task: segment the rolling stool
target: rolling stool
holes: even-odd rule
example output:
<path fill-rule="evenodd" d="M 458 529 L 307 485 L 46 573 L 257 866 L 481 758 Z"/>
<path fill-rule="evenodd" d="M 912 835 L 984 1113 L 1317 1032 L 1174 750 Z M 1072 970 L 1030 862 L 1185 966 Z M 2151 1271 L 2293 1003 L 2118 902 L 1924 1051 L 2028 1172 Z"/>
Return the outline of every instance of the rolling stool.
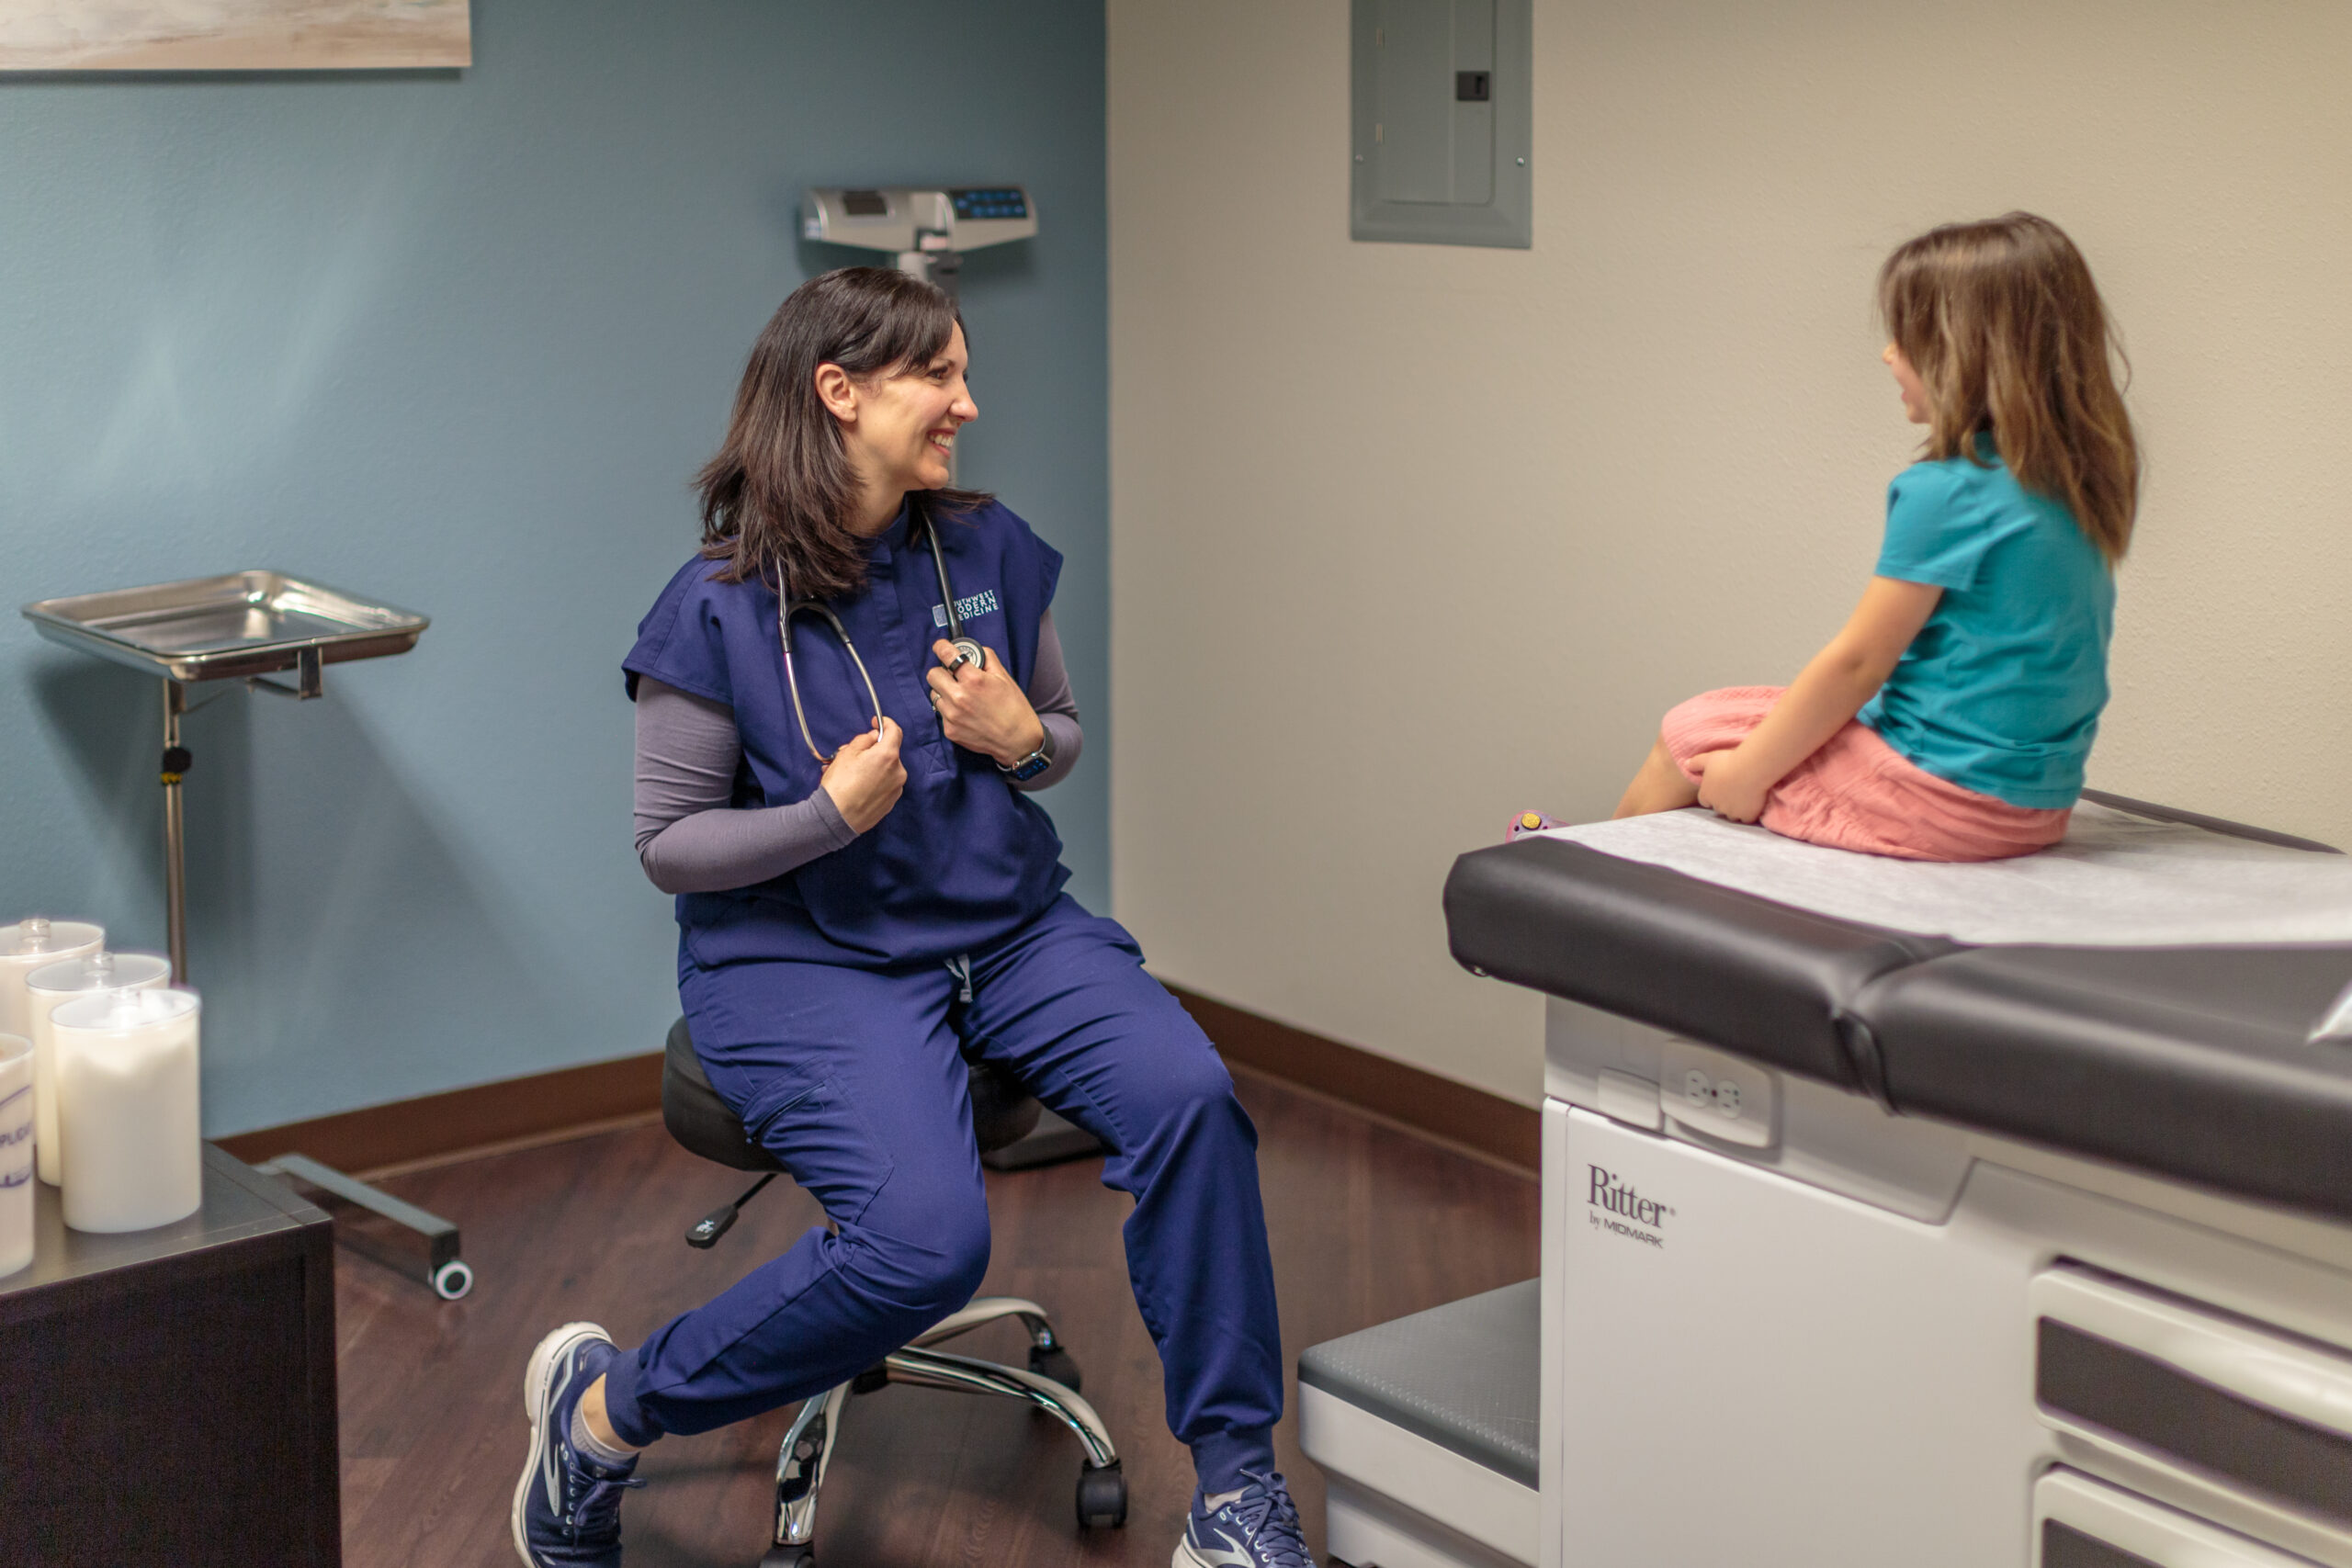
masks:
<path fill-rule="evenodd" d="M 1075 1497 L 1080 1528 L 1117 1528 L 1126 1521 L 1127 1488 L 1114 1444 L 1099 1416 L 1080 1394 L 1080 1369 L 1055 1335 L 1044 1307 L 1018 1297 L 982 1297 L 973 1301 L 852 1381 L 805 1400 L 785 1436 L 777 1460 L 775 1537 L 759 1568 L 813 1568 L 815 1518 L 819 1494 L 846 1399 L 895 1382 L 996 1395 L 1025 1401 L 1068 1426 L 1086 1451 Z M 672 1027 L 665 1046 L 662 1095 L 664 1125 L 678 1143 L 695 1154 L 731 1168 L 764 1173 L 741 1198 L 704 1217 L 685 1234 L 689 1246 L 708 1249 L 733 1225 L 741 1209 L 783 1170 L 774 1156 L 749 1138 L 743 1125 L 707 1082 L 684 1018 Z M 1035 1127 L 1042 1108 L 998 1067 L 974 1061 L 968 1065 L 975 1133 L 982 1152 L 1012 1144 Z M 1032 1340 L 1026 1371 L 930 1348 L 1008 1315 L 1021 1319 Z"/>

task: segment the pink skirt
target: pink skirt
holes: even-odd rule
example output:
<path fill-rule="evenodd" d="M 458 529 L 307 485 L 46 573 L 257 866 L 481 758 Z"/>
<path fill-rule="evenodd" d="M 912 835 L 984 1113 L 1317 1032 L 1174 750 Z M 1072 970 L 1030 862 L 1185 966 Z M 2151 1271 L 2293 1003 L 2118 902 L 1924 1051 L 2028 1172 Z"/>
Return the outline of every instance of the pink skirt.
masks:
<path fill-rule="evenodd" d="M 2024 808 L 1936 777 L 1900 755 L 1869 728 L 1851 720 L 1769 791 L 1759 824 L 1774 832 L 1807 842 L 1901 858 L 1941 862 L 1976 862 L 2015 857 L 2047 847 L 2064 836 L 2070 808 Z M 1736 687 L 1704 693 L 1670 709 L 1662 725 L 1663 739 L 1673 758 L 1689 776 L 1691 757 L 1737 746 L 1761 721 L 1785 688 Z"/>

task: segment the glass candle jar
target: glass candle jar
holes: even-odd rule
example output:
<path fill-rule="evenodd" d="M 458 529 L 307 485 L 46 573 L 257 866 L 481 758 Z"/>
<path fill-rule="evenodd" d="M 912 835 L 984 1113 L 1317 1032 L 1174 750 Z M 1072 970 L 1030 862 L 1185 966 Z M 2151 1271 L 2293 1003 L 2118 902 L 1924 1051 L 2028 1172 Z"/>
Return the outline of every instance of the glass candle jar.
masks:
<path fill-rule="evenodd" d="M 85 922 L 50 919 L 36 916 L 0 928 L 0 1032 L 31 1038 L 24 981 L 33 970 L 68 959 L 95 953 L 104 945 L 104 929 Z"/>
<path fill-rule="evenodd" d="M 202 1201 L 198 1054 L 200 1002 L 192 991 L 116 989 L 70 1000 L 52 1011 L 61 1135 L 63 1214 L 69 1227 L 88 1232 L 134 1231 L 171 1223 L 192 1213 Z"/>
<path fill-rule="evenodd" d="M 34 1234 L 32 1049 L 29 1041 L 16 1035 L 0 1034 L 0 1278 L 28 1266 L 34 1256 Z"/>
<path fill-rule="evenodd" d="M 29 1028 L 26 1031 L 33 1048 L 37 1171 L 40 1180 L 54 1187 L 62 1182 L 62 1139 L 58 1117 L 54 1040 L 51 1021 L 55 1009 L 81 995 L 112 989 L 149 989 L 164 986 L 171 973 L 168 960 L 157 954 L 113 953 L 102 952 L 31 970 L 25 979 Z"/>

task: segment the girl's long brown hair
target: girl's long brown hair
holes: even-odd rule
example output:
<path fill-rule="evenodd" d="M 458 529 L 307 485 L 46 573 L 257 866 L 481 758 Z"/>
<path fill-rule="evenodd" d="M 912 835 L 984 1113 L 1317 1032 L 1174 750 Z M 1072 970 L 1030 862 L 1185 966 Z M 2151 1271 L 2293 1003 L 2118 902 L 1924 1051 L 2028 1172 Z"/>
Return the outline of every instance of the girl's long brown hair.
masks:
<path fill-rule="evenodd" d="M 1978 436 L 1987 434 L 2018 483 L 2064 502 L 2111 566 L 2126 554 L 2135 518 L 2140 472 L 2138 447 L 2113 367 L 2124 362 L 2087 265 L 2058 226 L 2031 213 L 2013 212 L 1996 219 L 1939 227 L 1902 244 L 1882 266 L 1878 291 L 1880 310 L 1892 340 L 1919 375 L 1931 406 L 1928 457 L 1976 457 Z"/>
<path fill-rule="evenodd" d="M 830 362 L 860 382 L 924 367 L 948 347 L 960 318 L 953 299 L 931 283 L 891 269 L 851 266 L 821 275 L 797 287 L 771 318 L 751 351 L 721 447 L 698 473 L 705 558 L 725 561 L 720 581 L 772 581 L 790 599 L 823 599 L 850 594 L 864 587 L 869 545 L 848 525 L 856 491 L 839 425 L 814 390 L 817 367 Z M 967 510 L 991 499 L 984 492 L 944 489 L 923 493 L 929 516 Z"/>

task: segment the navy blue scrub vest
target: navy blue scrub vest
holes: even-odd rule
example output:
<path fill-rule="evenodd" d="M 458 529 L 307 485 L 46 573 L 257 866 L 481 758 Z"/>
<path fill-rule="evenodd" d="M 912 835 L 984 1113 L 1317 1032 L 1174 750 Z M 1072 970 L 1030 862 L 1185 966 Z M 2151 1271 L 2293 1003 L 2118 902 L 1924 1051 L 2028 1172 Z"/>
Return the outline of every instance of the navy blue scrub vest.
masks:
<path fill-rule="evenodd" d="M 707 969 L 753 959 L 803 960 L 871 969 L 932 963 L 989 949 L 1044 912 L 1067 881 L 1058 838 L 1046 814 L 1013 786 L 988 756 L 954 746 L 930 705 L 923 673 L 940 665 L 930 646 L 945 633 L 935 568 L 904 513 L 873 544 L 865 588 L 831 604 L 870 672 L 884 712 L 902 728 L 907 784 L 902 797 L 876 827 L 786 875 L 738 890 L 681 895 L 675 903 L 686 960 Z M 623 668 L 632 698 L 639 674 L 731 707 L 743 747 L 731 804 L 751 808 L 798 802 L 818 788 L 822 770 L 804 742 L 786 687 L 778 633 L 779 601 L 772 583 L 714 581 L 720 563 L 697 558 L 675 574 L 644 620 Z M 1063 559 L 1007 507 L 992 502 L 974 512 L 943 516 L 940 536 L 966 633 L 1002 657 L 1024 690 L 1034 673 L 1039 624 L 1052 598 Z M 827 753 L 871 727 L 866 687 L 822 617 L 805 614 L 794 621 L 795 662 L 810 733 Z"/>

